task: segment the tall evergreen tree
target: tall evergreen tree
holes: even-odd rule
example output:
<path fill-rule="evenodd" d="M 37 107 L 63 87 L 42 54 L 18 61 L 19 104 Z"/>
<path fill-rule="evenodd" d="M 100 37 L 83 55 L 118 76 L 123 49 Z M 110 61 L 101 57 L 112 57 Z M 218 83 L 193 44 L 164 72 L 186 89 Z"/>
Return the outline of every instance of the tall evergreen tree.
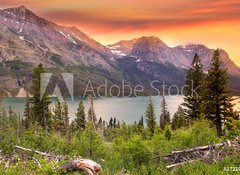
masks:
<path fill-rule="evenodd" d="M 108 129 L 109 128 L 113 128 L 113 118 L 111 117 L 109 121 Z"/>
<path fill-rule="evenodd" d="M 47 93 L 44 93 L 41 99 L 41 74 L 45 72 L 45 71 L 42 64 L 39 64 L 34 70 L 32 80 L 32 89 L 33 97 L 31 101 L 32 105 L 33 116 L 35 121 L 36 121 L 45 129 L 51 125 L 51 115 L 49 111 L 50 98 L 48 97 Z"/>
<path fill-rule="evenodd" d="M 120 121 L 117 121 L 117 126 L 115 126 L 119 129 L 121 126 L 121 125 Z"/>
<path fill-rule="evenodd" d="M 170 125 L 166 125 L 164 130 L 164 134 L 167 140 L 170 140 L 172 136 L 172 131 Z"/>
<path fill-rule="evenodd" d="M 64 121 L 64 134 L 66 134 L 68 132 L 69 128 L 69 114 L 68 107 L 66 101 L 66 100 L 65 98 L 63 105 L 62 114 Z"/>
<path fill-rule="evenodd" d="M 137 128 L 138 128 L 138 132 L 143 133 L 144 129 L 144 120 L 143 116 L 142 116 L 138 123 Z"/>
<path fill-rule="evenodd" d="M 82 141 L 87 143 L 85 152 L 89 158 L 94 158 L 94 159 L 98 158 L 104 148 L 103 149 L 103 144 L 101 139 L 99 135 L 95 132 L 93 126 L 91 122 L 87 122 L 86 129 L 84 132 L 84 137 L 82 138 L 86 140 Z"/>
<path fill-rule="evenodd" d="M 75 130 L 79 130 L 80 129 L 85 130 L 86 126 L 86 122 L 85 111 L 83 103 L 83 101 L 80 101 L 79 106 L 77 110 L 76 117 L 73 122 L 74 128 Z"/>
<path fill-rule="evenodd" d="M 33 122 L 31 115 L 31 108 L 30 103 L 28 90 L 27 89 L 26 98 L 24 113 L 24 118 L 25 128 L 28 129 Z"/>
<path fill-rule="evenodd" d="M 218 136 L 222 136 L 224 134 L 223 131 L 224 122 L 227 118 L 232 117 L 234 116 L 233 111 L 232 97 L 229 95 L 228 86 L 227 73 L 227 69 L 222 69 L 221 66 L 222 65 L 220 55 L 220 51 L 218 48 L 214 53 L 213 57 L 211 61 L 211 66 L 205 81 L 205 86 L 204 99 L 203 97 L 204 103 L 204 113 L 206 117 L 214 122 L 216 127 Z"/>
<path fill-rule="evenodd" d="M 172 129 L 175 130 L 188 125 L 187 121 L 185 117 L 184 109 L 180 106 L 179 106 L 177 111 L 174 115 L 172 121 Z"/>
<path fill-rule="evenodd" d="M 115 129 L 117 125 L 117 121 L 116 117 L 114 117 L 113 122 L 113 126 Z"/>
<path fill-rule="evenodd" d="M 63 115 L 62 116 L 63 112 L 62 105 L 58 98 L 57 97 L 55 104 L 53 119 L 52 124 L 56 131 L 63 131 L 64 122 Z"/>
<path fill-rule="evenodd" d="M 165 127 L 165 126 L 170 124 L 170 114 L 167 108 L 167 105 L 164 94 L 162 97 L 161 107 L 160 122 L 160 126 L 163 131 Z"/>
<path fill-rule="evenodd" d="M 238 113 L 236 112 L 234 112 L 234 115 L 227 117 L 226 116 L 226 121 L 225 125 L 226 125 L 225 127 L 226 135 L 231 136 L 233 136 L 238 137 L 240 134 L 240 117 Z"/>
<path fill-rule="evenodd" d="M 186 107 L 185 112 L 185 114 L 189 120 L 195 119 L 200 117 L 201 110 L 202 104 L 202 100 L 203 86 L 202 86 L 204 79 L 203 64 L 202 66 L 201 60 L 197 54 L 195 54 L 195 55 L 192 62 L 192 67 L 188 70 L 187 75 L 186 85 L 184 95 L 184 101 L 183 106 L 185 106 Z"/>
<path fill-rule="evenodd" d="M 88 120 L 91 124 L 92 122 L 93 127 L 96 133 L 96 124 L 97 120 L 96 115 L 94 110 L 93 99 L 92 95 L 89 95 L 88 97 L 89 105 L 88 116 Z"/>
<path fill-rule="evenodd" d="M 101 116 L 98 121 L 97 126 L 99 128 L 103 128 L 103 122 Z"/>
<path fill-rule="evenodd" d="M 138 123 L 138 126 L 144 128 L 144 119 L 142 115 L 141 118 Z"/>
<path fill-rule="evenodd" d="M 146 116 L 147 129 L 148 128 L 150 132 L 150 133 L 151 138 L 153 136 L 156 125 L 156 119 L 155 115 L 154 106 L 152 100 L 152 99 L 150 96 L 149 99 L 147 109 L 145 114 Z"/>

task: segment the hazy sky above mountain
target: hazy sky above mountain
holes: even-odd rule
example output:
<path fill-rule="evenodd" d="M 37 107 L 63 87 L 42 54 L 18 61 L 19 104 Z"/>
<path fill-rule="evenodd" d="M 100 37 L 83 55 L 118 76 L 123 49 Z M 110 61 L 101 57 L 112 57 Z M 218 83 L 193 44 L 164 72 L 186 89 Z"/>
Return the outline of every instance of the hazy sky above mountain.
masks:
<path fill-rule="evenodd" d="M 213 48 L 219 47 L 224 49 L 229 53 L 231 58 L 240 66 L 240 51 L 239 47 L 240 39 L 240 0 L 172 0 L 168 1 L 152 0 L 51 0 L 53 1 L 45 0 L 0 0 L 0 7 L 5 8 L 23 5 L 30 9 L 38 15 L 53 21 L 61 25 L 72 26 L 76 26 L 81 30 L 95 39 L 104 44 L 112 43 L 124 39 L 130 39 L 142 36 L 148 36 L 153 35 L 159 37 L 170 46 L 176 46 L 176 45 L 189 42 L 194 43 L 201 43 Z"/>

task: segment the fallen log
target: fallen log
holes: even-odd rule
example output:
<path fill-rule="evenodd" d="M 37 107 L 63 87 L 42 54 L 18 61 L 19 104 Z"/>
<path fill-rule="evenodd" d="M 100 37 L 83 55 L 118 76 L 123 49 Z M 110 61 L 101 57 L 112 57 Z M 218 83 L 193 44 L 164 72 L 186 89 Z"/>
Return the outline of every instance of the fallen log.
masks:
<path fill-rule="evenodd" d="M 68 157 L 60 155 L 51 155 L 51 154 L 39 151 L 30 149 L 29 148 L 25 148 L 20 146 L 14 146 L 15 149 L 19 149 L 20 150 L 29 152 L 41 155 L 42 156 L 47 157 L 49 159 L 53 159 L 57 161 L 63 160 L 64 158 L 64 160 L 68 159 Z"/>
<path fill-rule="evenodd" d="M 202 146 L 193 148 L 169 152 L 171 153 L 165 156 L 164 157 L 164 161 L 170 163 L 166 168 L 169 169 L 173 168 L 177 166 L 182 165 L 186 163 L 191 163 L 196 161 L 199 160 L 209 163 L 215 162 L 220 159 L 225 155 L 230 155 L 234 152 L 230 149 L 232 149 L 239 152 L 240 148 L 240 142 L 239 138 L 236 138 L 236 140 L 224 142 L 211 145 Z"/>
<path fill-rule="evenodd" d="M 25 151 L 32 152 L 36 154 L 39 154 L 46 157 L 51 157 L 50 154 L 48 154 L 44 152 L 34 150 L 27 148 L 26 148 L 19 146 L 14 146 L 14 148 L 19 149 Z"/>
<path fill-rule="evenodd" d="M 214 149 L 220 147 L 222 147 L 226 145 L 231 145 L 231 141 L 230 143 L 228 142 L 222 142 L 224 143 L 220 143 L 212 145 L 202 146 L 189 149 L 182 150 L 178 151 L 173 151 L 169 154 L 174 154 L 187 153 L 191 152 L 200 151 L 208 150 L 212 148 Z"/>
<path fill-rule="evenodd" d="M 85 171 L 89 175 L 94 175 L 100 173 L 102 170 L 101 166 L 95 162 L 89 159 L 78 159 L 76 160 L 75 160 L 71 162 L 64 164 L 61 166 L 61 170 L 67 173 L 69 172 L 81 170 Z"/>
<path fill-rule="evenodd" d="M 93 161 L 89 159 L 75 159 L 77 160 L 70 161 L 67 163 L 60 166 L 61 171 L 64 173 L 66 173 L 74 171 L 80 171 L 80 170 L 84 171 L 89 175 L 94 175 L 100 173 L 102 170 L 101 165 L 100 165 Z M 48 158 L 49 159 L 61 160 L 66 158 L 66 156 L 60 156 L 62 155 L 55 156 L 51 155 L 51 154 L 26 148 L 20 146 L 16 146 L 13 148 L 18 149 L 24 151 L 35 153 Z M 41 166 L 37 159 L 33 157 L 31 158 L 35 161 L 39 168 L 41 168 Z"/>
<path fill-rule="evenodd" d="M 170 169 L 180 165 L 184 165 L 184 164 L 196 162 L 198 160 L 191 160 L 187 161 L 179 163 L 169 165 L 165 168 Z"/>
<path fill-rule="evenodd" d="M 37 164 L 40 169 L 42 169 L 40 162 L 34 157 L 32 157 L 32 158 L 36 164 Z"/>

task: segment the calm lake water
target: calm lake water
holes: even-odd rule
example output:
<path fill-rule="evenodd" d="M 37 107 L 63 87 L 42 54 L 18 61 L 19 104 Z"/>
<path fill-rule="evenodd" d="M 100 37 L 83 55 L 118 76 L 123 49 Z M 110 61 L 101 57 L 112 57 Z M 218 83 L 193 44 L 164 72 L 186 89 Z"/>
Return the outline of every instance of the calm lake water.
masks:
<path fill-rule="evenodd" d="M 94 99 L 94 106 L 95 112 L 98 118 L 102 117 L 104 120 L 108 121 L 112 117 L 116 117 L 119 121 L 123 120 L 128 123 L 132 123 L 135 121 L 139 121 L 142 115 L 144 115 L 148 102 L 148 97 L 142 97 L 120 98 L 114 98 L 109 97 L 105 98 L 98 98 Z M 5 98 L 5 104 L 7 108 L 11 105 L 12 109 L 18 114 L 23 115 L 24 108 L 25 104 L 25 98 Z M 183 101 L 183 96 L 165 96 L 168 107 L 171 116 L 177 111 L 178 107 Z M 83 99 L 78 98 L 73 101 L 71 99 L 67 99 L 67 104 L 69 108 L 69 118 L 74 119 L 77 108 L 80 100 L 84 100 L 83 101 L 85 107 L 86 115 L 89 107 L 87 99 Z M 159 119 L 160 111 L 160 106 L 162 99 L 161 95 L 152 97 L 155 108 L 156 118 Z M 240 105 L 238 102 L 234 110 L 240 110 Z M 51 106 L 52 108 L 54 105 L 54 101 Z"/>

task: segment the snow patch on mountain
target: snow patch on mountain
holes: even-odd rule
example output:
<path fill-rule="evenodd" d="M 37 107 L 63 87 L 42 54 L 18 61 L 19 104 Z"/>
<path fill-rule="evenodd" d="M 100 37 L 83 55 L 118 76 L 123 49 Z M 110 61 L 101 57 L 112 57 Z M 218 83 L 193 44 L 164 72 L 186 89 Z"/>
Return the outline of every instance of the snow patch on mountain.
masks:
<path fill-rule="evenodd" d="M 69 35 L 71 34 L 65 34 L 65 33 L 61 31 L 59 32 L 69 40 L 75 44 L 77 44 L 77 42 Z"/>
<path fill-rule="evenodd" d="M 24 40 L 24 36 L 20 36 L 18 37 L 22 40 Z"/>
<path fill-rule="evenodd" d="M 127 55 L 124 53 L 120 50 L 118 50 L 122 47 L 118 45 L 115 46 L 110 46 L 112 47 L 108 46 L 107 46 L 113 54 L 120 57 L 125 56 Z"/>

